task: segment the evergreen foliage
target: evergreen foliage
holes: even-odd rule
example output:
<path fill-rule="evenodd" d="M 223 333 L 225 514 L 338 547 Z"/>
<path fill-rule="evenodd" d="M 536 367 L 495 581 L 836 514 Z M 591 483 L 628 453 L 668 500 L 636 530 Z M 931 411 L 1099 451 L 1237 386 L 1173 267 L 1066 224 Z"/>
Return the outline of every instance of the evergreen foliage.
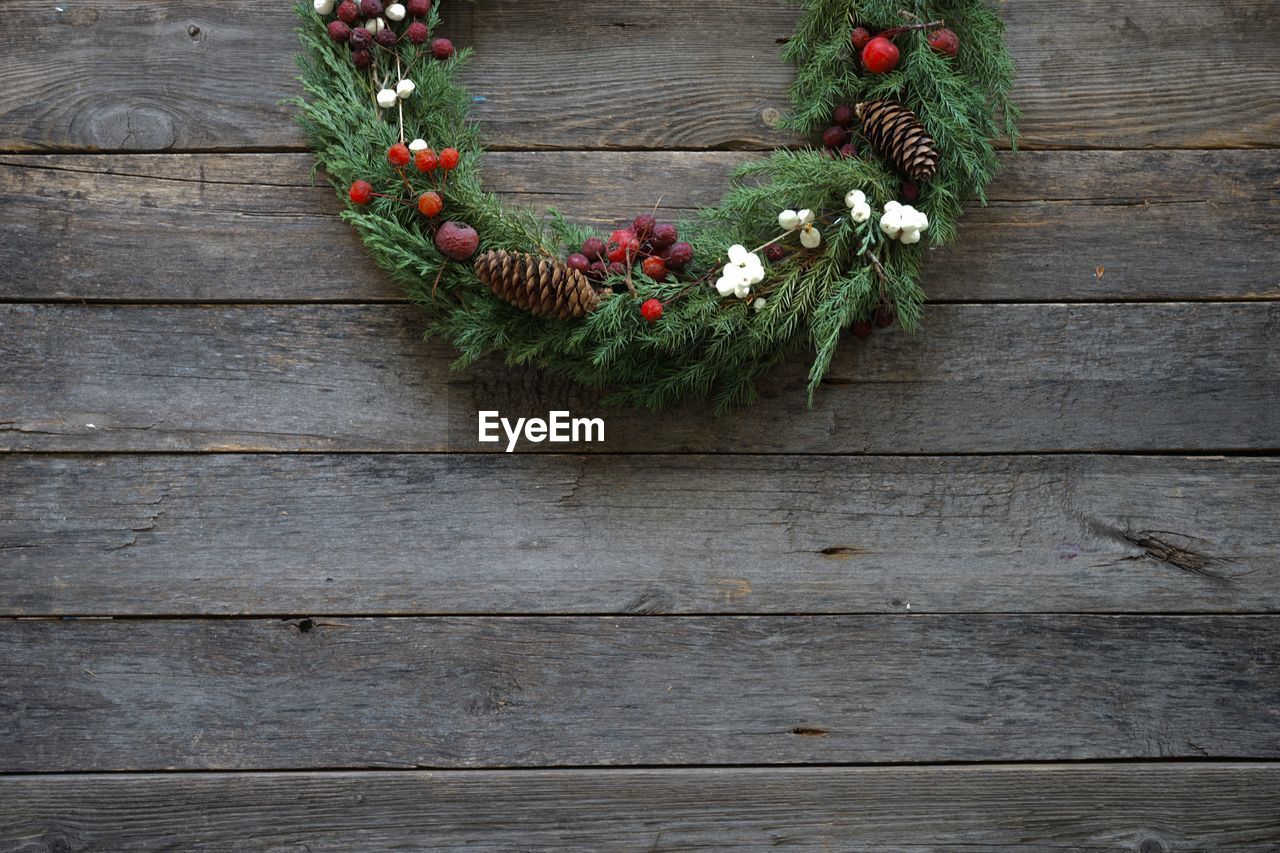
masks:
<path fill-rule="evenodd" d="M 981 0 L 802 0 L 802 17 L 782 56 L 798 68 L 785 127 L 810 135 L 828 126 L 835 106 L 880 98 L 896 99 L 915 112 L 935 140 L 942 160 L 936 178 L 923 185 L 916 205 L 932 222 L 923 242 L 908 246 L 888 239 L 877 227 L 883 204 L 899 198 L 902 178 L 862 142 L 860 156 L 837 160 L 814 148 L 781 151 L 738 169 L 722 202 L 678 224 L 696 259 L 679 283 L 634 276 L 637 297 L 620 284 L 588 318 L 568 321 L 533 317 L 500 300 L 479 281 L 470 264 L 447 261 L 434 246 L 427 221 L 412 207 L 384 198 L 344 211 L 374 259 L 428 311 L 428 334 L 452 340 L 464 365 L 496 352 L 512 365 L 529 363 L 607 392 L 609 402 L 658 409 L 686 399 L 712 398 L 720 411 L 753 401 L 758 378 L 802 346 L 815 353 L 809 376 L 810 397 L 825 374 L 846 328 L 890 303 L 904 329 L 917 328 L 924 298 L 917 278 L 926 247 L 952 242 L 966 200 L 986 201 L 982 190 L 998 168 L 991 138 L 1016 139 L 1017 109 L 1008 101 L 1014 74 L 999 15 Z M 547 217 L 506 205 L 482 188 L 480 134 L 469 116 L 472 99 L 455 81 L 469 50 L 441 63 L 405 44 L 400 57 L 418 92 L 404 103 L 405 135 L 426 139 L 436 150 L 456 146 L 464 157 L 443 188 L 447 218 L 469 222 L 481 234 L 481 250 L 543 251 L 561 259 L 588 234 L 552 212 Z M 357 69 L 326 33 L 324 22 L 307 3 L 298 5 L 302 28 L 300 119 L 333 186 L 342 193 L 357 178 L 388 189 L 401 180 L 384 155 L 399 136 L 396 110 L 378 110 L 372 80 L 395 79 L 395 58 L 381 50 L 372 70 Z M 798 251 L 767 267 L 768 275 L 747 300 L 720 298 L 712 284 L 731 244 L 756 247 L 779 235 L 778 212 L 802 207 L 818 211 L 823 240 L 818 251 Z M 898 35 L 902 56 L 898 69 L 882 77 L 857 72 L 849 35 L 854 20 L 875 32 L 905 23 L 942 19 L 961 36 L 959 57 L 949 58 L 930 50 L 923 30 Z M 863 189 L 876 213 L 864 224 L 852 224 L 842 200 L 851 189 Z M 652 326 L 641 318 L 639 305 L 652 296 L 667 302 L 664 317 Z M 439 23 L 439 2 L 431 11 L 431 29 Z M 752 306 L 760 295 L 767 299 L 761 311 Z"/>

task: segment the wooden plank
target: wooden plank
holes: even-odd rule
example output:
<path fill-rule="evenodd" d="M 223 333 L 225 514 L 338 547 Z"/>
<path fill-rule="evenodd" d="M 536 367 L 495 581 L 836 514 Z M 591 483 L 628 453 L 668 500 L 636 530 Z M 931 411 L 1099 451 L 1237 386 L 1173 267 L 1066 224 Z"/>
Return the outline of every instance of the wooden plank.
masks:
<path fill-rule="evenodd" d="M 797 357 L 764 380 L 761 401 L 748 412 L 717 419 L 703 403 L 660 414 L 603 408 L 594 396 L 553 378 L 492 363 L 467 373 L 449 373 L 454 352 L 443 342 L 422 343 L 420 313 L 411 306 L 142 307 L 11 304 L 0 308 L 0 448 L 11 450 L 469 450 L 500 451 L 503 445 L 477 443 L 477 411 L 494 409 L 507 418 L 541 416 L 553 409 L 606 419 L 605 441 L 588 444 L 523 444 L 524 450 L 642 452 L 706 451 L 808 453 L 889 453 L 1274 449 L 1280 410 L 1280 352 L 1273 346 L 1280 305 L 1270 303 L 936 306 L 925 311 L 925 335 L 886 333 L 842 347 L 814 410 L 805 410 L 806 358 Z"/>
<path fill-rule="evenodd" d="M 15 615 L 689 613 L 898 612 L 1248 612 L 1280 610 L 1279 459 L 1178 459 L 1139 457 L 868 458 L 810 457 L 522 456 L 146 456 L 71 457 L 11 455 L 0 459 L 0 613 Z"/>
<path fill-rule="evenodd" d="M 646 0 L 585 13 L 580 5 L 537 0 L 494 0 L 479 9 L 464 3 L 450 9 L 445 33 L 478 51 L 466 81 L 484 101 L 476 110 L 494 143 L 505 147 L 632 148 L 769 147 L 792 139 L 771 128 L 771 113 L 784 107 L 792 72 L 775 57 L 796 18 L 794 8 L 768 0 L 703 2 L 694 13 L 673 13 L 668 4 Z M 90 6 L 9 0 L 0 45 L 0 148 L 8 150 L 168 150 L 299 147 L 304 143 L 281 99 L 294 95 L 294 19 L 288 3 L 102 0 Z M 1273 0 L 1167 2 L 1132 0 L 1120 10 L 1099 0 L 1047 0 L 1004 8 L 1020 81 L 1015 97 L 1026 113 L 1025 142 L 1028 147 L 1235 147 L 1280 145 L 1280 61 L 1274 49 L 1280 18 Z"/>
<path fill-rule="evenodd" d="M 614 770 L 135 775 L 0 778 L 0 845 L 17 853 L 55 849 L 277 851 L 281 850 L 438 849 L 564 850 L 736 850 L 778 846 L 911 853 L 957 849 L 1135 851 L 1274 850 L 1280 839 L 1280 767 L 1276 764 L 1164 764 L 870 768 Z"/>
<path fill-rule="evenodd" d="M 300 155 L 125 155 L 111 156 L 33 155 L 0 157 L 0 203 L 10 215 L 0 222 L 0 299 L 121 300 L 125 301 L 398 300 L 402 292 L 376 272 L 349 228 L 335 218 L 341 205 L 327 186 L 315 186 L 310 156 Z M 934 253 L 926 267 L 925 288 L 933 299 L 949 300 L 1247 299 L 1280 297 L 1271 257 L 1280 254 L 1280 165 L 1271 151 L 1129 151 L 1125 152 L 1027 152 L 1005 156 L 1006 171 L 990 190 L 991 207 L 970 212 L 959 244 Z M 490 154 L 485 173 L 490 187 L 518 204 L 556 207 L 569 217 L 603 228 L 660 200 L 663 214 L 679 218 L 721 196 L 733 166 L 757 154 L 701 152 L 582 152 L 569 159 L 553 152 Z M 266 239 L 272 251 L 245 251 Z"/>
<path fill-rule="evenodd" d="M 1280 617 L 955 616 L 490 618 L 255 620 L 23 620 L 0 623 L 0 675 L 8 711 L 0 720 L 0 771 L 244 769 L 848 763 L 1156 758 L 1279 758 Z"/>

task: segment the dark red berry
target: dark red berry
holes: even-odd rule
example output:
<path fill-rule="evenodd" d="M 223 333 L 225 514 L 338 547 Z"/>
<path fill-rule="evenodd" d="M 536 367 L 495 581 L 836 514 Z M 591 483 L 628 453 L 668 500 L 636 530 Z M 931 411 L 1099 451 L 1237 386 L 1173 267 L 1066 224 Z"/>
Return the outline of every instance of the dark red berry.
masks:
<path fill-rule="evenodd" d="M 781 244 L 775 243 L 766 247 L 765 252 L 766 258 L 772 262 L 776 262 L 780 261 L 784 258 L 786 253 L 784 248 Z"/>
<path fill-rule="evenodd" d="M 460 158 L 460 154 L 456 148 L 449 147 L 442 150 L 439 156 L 440 166 L 447 171 L 451 171 L 458 166 Z"/>
<path fill-rule="evenodd" d="M 374 37 L 375 42 L 387 48 L 394 48 L 397 42 L 397 38 L 395 32 L 389 28 L 379 31 Z"/>
<path fill-rule="evenodd" d="M 373 34 L 367 29 L 363 27 L 357 27 L 351 30 L 349 42 L 353 49 L 367 48 L 373 44 Z"/>
<path fill-rule="evenodd" d="M 885 328 L 891 325 L 894 321 L 894 314 L 892 308 L 886 305 L 881 305 L 876 311 L 874 319 L 874 325 L 879 328 Z"/>
<path fill-rule="evenodd" d="M 464 223 L 450 221 L 444 223 L 436 232 L 435 243 L 442 252 L 452 259 L 461 261 L 471 257 L 479 247 L 479 237 L 475 229 Z"/>
<path fill-rule="evenodd" d="M 446 60 L 450 58 L 454 55 L 454 47 L 450 39 L 444 38 L 436 38 L 431 45 L 431 52 L 434 58 L 438 60 Z"/>
<path fill-rule="evenodd" d="M 642 267 L 644 274 L 657 281 L 665 278 L 668 272 L 665 263 L 661 258 L 655 257 L 645 258 Z"/>
<path fill-rule="evenodd" d="M 337 15 L 338 19 L 350 25 L 355 23 L 359 17 L 359 6 L 352 0 L 345 0 L 337 7 Z"/>
<path fill-rule="evenodd" d="M 650 323 L 655 323 L 663 316 L 664 308 L 663 303 L 654 297 L 645 301 L 642 305 L 640 310 L 643 318 Z"/>
<path fill-rule="evenodd" d="M 366 204 L 371 200 L 373 193 L 373 188 L 367 181 L 360 180 L 353 182 L 349 190 L 349 197 L 352 202 L 362 205 Z"/>
<path fill-rule="evenodd" d="M 396 143 L 389 148 L 387 154 L 387 158 L 390 163 L 398 168 L 402 168 L 408 165 L 412 158 L 412 156 L 407 146 L 402 143 Z"/>
<path fill-rule="evenodd" d="M 340 20 L 334 20 L 328 24 L 327 30 L 330 37 L 333 41 L 340 43 L 346 42 L 350 39 L 351 33 L 351 29 L 348 24 Z"/>
<path fill-rule="evenodd" d="M 588 276 L 593 279 L 598 280 L 603 280 L 607 274 L 607 268 L 604 262 L 600 261 L 596 261 L 590 264 L 588 271 Z"/>
<path fill-rule="evenodd" d="M 627 272 L 627 268 L 622 262 L 612 262 L 609 266 L 609 271 L 611 275 L 618 276 L 625 276 Z"/>
<path fill-rule="evenodd" d="M 591 263 L 586 256 L 580 253 L 573 253 L 567 257 L 566 263 L 569 268 L 585 273 L 589 270 Z"/>
<path fill-rule="evenodd" d="M 865 321 L 860 321 L 853 324 L 852 331 L 855 337 L 860 338 L 866 338 L 870 336 L 873 330 L 872 323 Z"/>
<path fill-rule="evenodd" d="M 384 13 L 384 8 L 382 0 L 360 0 L 360 12 L 367 18 L 375 18 L 380 16 Z"/>
<path fill-rule="evenodd" d="M 832 149 L 838 149 L 848 142 L 849 138 L 849 134 L 847 128 L 836 125 L 828 128 L 824 131 L 822 139 L 825 147 Z"/>
<path fill-rule="evenodd" d="M 357 67 L 362 68 L 368 67 L 372 61 L 372 53 L 367 49 L 362 49 L 352 51 L 351 57 L 353 62 Z"/>
<path fill-rule="evenodd" d="M 656 226 L 656 219 L 651 215 L 647 214 L 643 214 L 636 217 L 633 222 L 631 229 L 636 238 L 642 241 L 650 239 Z"/>
<path fill-rule="evenodd" d="M 915 182 L 911 181 L 907 181 L 902 184 L 901 189 L 901 194 L 904 200 L 910 203 L 917 201 L 919 197 L 920 191 L 919 185 Z"/>
<path fill-rule="evenodd" d="M 679 271 L 693 261 L 693 251 L 691 245 L 686 242 L 677 242 L 663 251 L 661 256 L 669 270 Z"/>
<path fill-rule="evenodd" d="M 675 226 L 670 223 L 659 223 L 654 228 L 651 240 L 655 249 L 660 251 L 675 243 L 678 239 L 678 232 Z"/>
<path fill-rule="evenodd" d="M 897 46 L 890 40 L 881 36 L 877 36 L 869 41 L 862 51 L 862 62 L 865 69 L 876 74 L 886 74 L 892 71 L 897 67 L 900 57 L 900 52 Z"/>
<path fill-rule="evenodd" d="M 406 31 L 408 39 L 414 44 L 421 44 L 427 41 L 430 36 L 428 26 L 420 21 L 415 21 L 409 25 Z"/>
<path fill-rule="evenodd" d="M 852 45 L 856 50 L 861 51 L 871 39 L 872 35 L 869 30 L 863 27 L 858 27 L 852 30 L 850 40 Z"/>
<path fill-rule="evenodd" d="M 430 13 L 431 7 L 431 0 L 407 0 L 406 7 L 407 14 L 412 17 L 425 17 Z"/>
<path fill-rule="evenodd" d="M 581 246 L 581 253 L 591 260 L 600 260 L 606 249 L 604 241 L 599 238 L 594 236 L 586 239 Z"/>
<path fill-rule="evenodd" d="M 954 58 L 959 52 L 959 40 L 957 34 L 949 28 L 940 28 L 929 33 L 928 41 L 932 49 L 944 55 Z"/>
<path fill-rule="evenodd" d="M 854 109 L 848 105 L 840 105 L 835 109 L 833 117 L 833 123 L 842 127 L 847 128 L 852 125 L 856 117 Z"/>
<path fill-rule="evenodd" d="M 851 141 L 842 146 L 839 150 L 840 156 L 846 159 L 854 157 L 857 155 L 858 151 L 856 144 Z"/>

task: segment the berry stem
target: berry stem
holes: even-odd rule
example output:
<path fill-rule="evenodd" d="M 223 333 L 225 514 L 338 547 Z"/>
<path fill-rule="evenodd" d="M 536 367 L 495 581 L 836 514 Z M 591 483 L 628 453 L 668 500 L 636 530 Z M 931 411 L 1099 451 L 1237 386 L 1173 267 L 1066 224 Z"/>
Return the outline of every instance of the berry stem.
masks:
<path fill-rule="evenodd" d="M 879 33 L 877 36 L 891 39 L 903 33 L 910 31 L 935 29 L 945 25 L 945 20 L 940 19 L 935 21 L 907 24 L 901 25 Z"/>
<path fill-rule="evenodd" d="M 403 111 L 403 100 L 397 93 L 398 125 L 399 123 L 399 138 L 402 145 L 405 141 Z M 396 65 L 398 82 L 404 80 L 403 75 L 399 53 L 400 52 L 396 51 Z M 408 184 L 407 177 L 406 184 Z"/>

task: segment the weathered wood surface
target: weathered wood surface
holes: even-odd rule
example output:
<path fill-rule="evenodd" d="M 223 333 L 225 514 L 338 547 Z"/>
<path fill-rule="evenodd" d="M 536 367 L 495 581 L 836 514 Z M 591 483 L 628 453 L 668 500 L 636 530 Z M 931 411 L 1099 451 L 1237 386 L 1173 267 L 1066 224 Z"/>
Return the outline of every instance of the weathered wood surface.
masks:
<path fill-rule="evenodd" d="M 948 612 L 1244 612 L 1280 610 L 1280 504 L 1280 460 L 1125 457 L 876 458 L 549 456 L 164 456 L 0 456 L 0 613 L 26 615 L 334 614 Z"/>
<path fill-rule="evenodd" d="M 1280 351 L 1274 346 L 1280 305 L 1268 302 L 1074 305 L 943 305 L 926 309 L 924 336 L 887 332 L 842 348 L 813 411 L 805 410 L 806 359 L 798 356 L 763 381 L 764 399 L 744 415 L 714 419 L 705 403 L 662 414 L 602 409 L 589 394 L 532 371 L 513 371 L 493 362 L 469 373 L 449 373 L 454 354 L 444 342 L 420 341 L 421 317 L 413 306 L 94 306 L 9 304 L 0 309 L 0 448 L 14 450 L 500 450 L 502 445 L 477 443 L 477 409 L 496 409 L 506 417 L 541 415 L 553 408 L 606 417 L 605 443 L 521 445 L 536 450 L 928 453 L 1081 450 L 1275 449 L 1280 418 Z"/>
<path fill-rule="evenodd" d="M 310 155 L 12 155 L 0 158 L 0 269 L 0 300 L 249 301 L 399 300 L 403 293 L 378 273 L 350 229 L 336 218 L 341 204 L 326 184 L 315 185 Z M 1280 164 L 1272 151 L 1128 151 L 1124 152 L 1026 152 L 1003 155 L 1007 170 L 990 189 L 991 207 L 970 211 L 957 244 L 934 253 L 926 267 L 925 290 L 935 301 L 1277 298 L 1280 285 L 1272 258 L 1280 255 Z M 492 153 L 484 170 L 489 186 L 518 204 L 556 207 L 571 218 L 603 227 L 632 211 L 649 209 L 659 200 L 666 215 L 682 216 L 722 195 L 731 167 L 758 154 L 722 152 L 581 152 L 571 157 L 545 152 Z M 270 251 L 247 251 L 263 243 L 267 234 Z"/>
<path fill-rule="evenodd" d="M 776 0 L 711 0 L 680 11 L 656 0 L 637 0 L 625 6 L 526 0 L 495 0 L 478 7 L 460 3 L 450 9 L 444 32 L 478 51 L 467 79 L 474 93 L 487 100 L 476 109 L 494 143 L 516 148 L 685 148 L 770 146 L 793 139 L 771 128 L 770 112 L 785 108 L 792 71 L 777 58 L 778 40 L 789 36 L 797 12 Z M 294 95 L 294 20 L 290 3 L 103 0 L 88 4 L 9 0 L 0 41 L 0 149 L 160 150 L 301 147 L 304 142 L 281 99 Z M 1020 79 L 1015 98 L 1025 112 L 1025 144 L 1030 147 L 1242 147 L 1280 144 L 1280 60 L 1274 48 L 1280 13 L 1273 1 L 1195 2 L 1046 0 L 1003 7 Z"/>
<path fill-rule="evenodd" d="M 0 682 L 6 685 L 0 719 L 0 771 L 322 768 L 844 763 L 1159 758 L 1280 758 L 1280 617 L 926 616 L 602 617 L 256 620 L 23 620 L 0 623 Z"/>
<path fill-rule="evenodd" d="M 323 851 L 440 849 L 565 850 L 735 850 L 773 847 L 918 853 L 961 849 L 1039 851 L 1273 851 L 1280 842 L 1280 765 L 1173 764 L 775 769 L 611 770 L 140 775 L 0 778 L 0 846 L 15 853 L 55 850 L 150 850 Z"/>

